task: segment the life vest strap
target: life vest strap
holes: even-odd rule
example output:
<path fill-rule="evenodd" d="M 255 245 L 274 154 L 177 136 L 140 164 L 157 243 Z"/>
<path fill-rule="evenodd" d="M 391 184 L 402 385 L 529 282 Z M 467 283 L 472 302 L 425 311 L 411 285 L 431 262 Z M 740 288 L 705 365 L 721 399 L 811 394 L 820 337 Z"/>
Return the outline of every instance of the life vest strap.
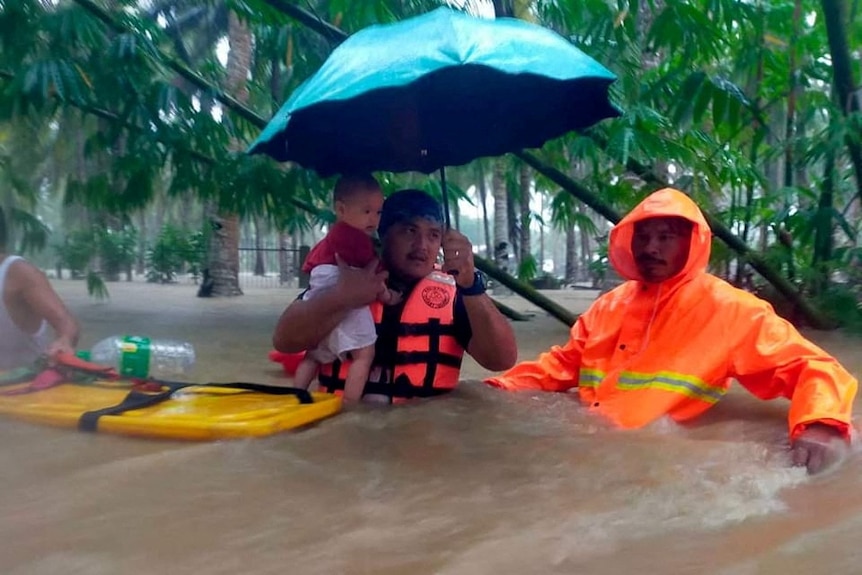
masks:
<path fill-rule="evenodd" d="M 400 324 L 397 330 L 398 336 L 442 336 L 444 335 L 454 337 L 457 335 L 457 330 L 454 324 L 441 325 L 437 319 L 436 323 L 406 324 Z"/>
<path fill-rule="evenodd" d="M 451 354 L 429 351 L 413 351 L 409 352 L 396 352 L 394 363 L 396 365 L 425 364 L 431 365 L 436 364 L 456 368 L 460 368 L 462 363 L 462 358 Z"/>
<path fill-rule="evenodd" d="M 391 398 L 408 399 L 439 396 L 449 393 L 452 389 L 421 387 L 413 386 L 404 374 L 391 383 L 373 382 L 367 382 L 362 395 L 383 395 Z M 332 393 L 344 389 L 345 382 L 332 376 L 319 375 L 319 382 L 326 392 Z"/>
<path fill-rule="evenodd" d="M 424 386 L 420 387 L 412 385 L 407 377 L 403 375 L 390 384 L 375 382 L 368 382 L 365 387 L 364 394 L 372 394 L 385 395 L 394 398 L 410 399 L 432 397 L 448 394 L 452 389 L 437 388 Z"/>

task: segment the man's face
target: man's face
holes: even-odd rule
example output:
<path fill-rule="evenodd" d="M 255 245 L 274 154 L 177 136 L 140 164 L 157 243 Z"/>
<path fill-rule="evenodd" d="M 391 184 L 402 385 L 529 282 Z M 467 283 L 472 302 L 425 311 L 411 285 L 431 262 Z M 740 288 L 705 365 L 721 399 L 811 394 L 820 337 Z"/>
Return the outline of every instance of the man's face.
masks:
<path fill-rule="evenodd" d="M 678 274 L 684 267 L 688 259 L 691 239 L 692 225 L 682 218 L 668 217 L 657 217 L 639 221 L 634 224 L 634 233 L 631 247 L 638 270 L 645 281 L 652 283 L 658 283 L 666 280 Z"/>
<path fill-rule="evenodd" d="M 440 251 L 443 233 L 442 225 L 425 218 L 419 217 L 409 221 L 396 223 L 391 225 L 382 239 L 383 245 L 383 257 L 390 272 L 409 280 L 418 280 L 428 275 L 432 272 Z"/>

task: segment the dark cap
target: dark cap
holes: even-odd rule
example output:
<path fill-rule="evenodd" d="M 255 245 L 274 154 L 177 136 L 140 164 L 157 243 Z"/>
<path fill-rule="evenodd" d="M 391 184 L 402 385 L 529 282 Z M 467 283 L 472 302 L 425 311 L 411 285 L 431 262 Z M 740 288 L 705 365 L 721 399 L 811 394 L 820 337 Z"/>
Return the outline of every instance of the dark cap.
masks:
<path fill-rule="evenodd" d="M 405 189 L 390 195 L 384 202 L 378 229 L 379 236 L 383 238 L 388 230 L 393 224 L 411 221 L 416 218 L 424 218 L 441 225 L 443 224 L 443 215 L 441 206 L 432 196 L 420 190 L 412 189 Z"/>

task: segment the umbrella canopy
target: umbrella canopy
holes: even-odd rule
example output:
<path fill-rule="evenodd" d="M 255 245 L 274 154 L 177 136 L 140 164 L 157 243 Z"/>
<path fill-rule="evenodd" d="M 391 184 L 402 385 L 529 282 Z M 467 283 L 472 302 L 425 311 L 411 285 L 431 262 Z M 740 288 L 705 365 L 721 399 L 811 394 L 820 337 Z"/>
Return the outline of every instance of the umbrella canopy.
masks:
<path fill-rule="evenodd" d="M 605 118 L 620 115 L 608 99 L 608 89 L 616 76 L 558 34 L 527 22 L 506 18 L 491 20 L 477 18 L 444 7 L 429 13 L 393 24 L 372 26 L 356 33 L 335 49 L 317 73 L 295 91 L 249 149 L 249 153 L 265 153 L 280 161 L 294 161 L 323 175 L 364 171 L 417 171 L 428 173 L 449 165 L 461 165 L 480 157 L 499 155 L 538 146 L 571 130 L 583 129 Z"/>

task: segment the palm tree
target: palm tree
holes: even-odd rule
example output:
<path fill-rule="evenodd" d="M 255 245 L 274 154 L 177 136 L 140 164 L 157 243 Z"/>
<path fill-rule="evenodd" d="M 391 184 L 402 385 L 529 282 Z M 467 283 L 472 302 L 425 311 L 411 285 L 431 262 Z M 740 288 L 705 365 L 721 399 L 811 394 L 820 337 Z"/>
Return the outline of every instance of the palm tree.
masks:
<path fill-rule="evenodd" d="M 212 285 L 211 296 L 230 296 L 243 295 L 239 284 L 239 237 L 240 233 L 239 216 L 235 213 L 221 209 L 212 203 L 207 206 L 207 217 L 211 226 L 209 253 L 207 266 Z M 247 77 L 251 66 L 252 46 L 252 35 L 247 23 L 242 21 L 235 12 L 231 11 L 228 18 L 228 36 L 230 48 L 227 61 L 226 84 L 228 90 L 238 102 L 245 104 L 248 100 Z M 231 143 L 231 148 L 235 151 L 241 151 L 246 145 L 236 136 Z"/>

